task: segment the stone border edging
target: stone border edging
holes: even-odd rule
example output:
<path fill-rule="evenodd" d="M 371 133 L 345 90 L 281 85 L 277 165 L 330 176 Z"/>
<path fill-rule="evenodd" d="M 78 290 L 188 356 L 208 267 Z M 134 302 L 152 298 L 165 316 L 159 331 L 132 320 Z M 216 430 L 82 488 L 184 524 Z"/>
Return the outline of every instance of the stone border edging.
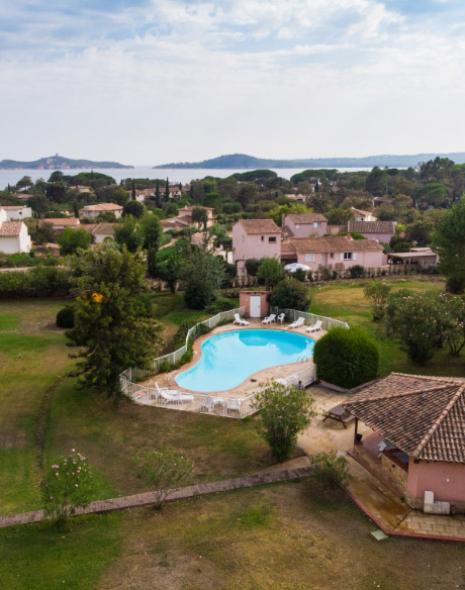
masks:
<path fill-rule="evenodd" d="M 181 488 L 168 490 L 168 494 L 165 501 L 169 502 L 220 492 L 226 492 L 268 484 L 295 480 L 308 476 L 312 470 L 311 466 L 262 472 L 232 479 L 196 484 Z M 132 495 L 92 502 L 84 508 L 77 508 L 72 516 L 103 513 L 137 507 L 142 507 L 157 503 L 158 491 L 153 491 Z M 4 528 L 45 521 L 47 518 L 44 509 L 7 516 L 0 516 L 0 528 Z"/>

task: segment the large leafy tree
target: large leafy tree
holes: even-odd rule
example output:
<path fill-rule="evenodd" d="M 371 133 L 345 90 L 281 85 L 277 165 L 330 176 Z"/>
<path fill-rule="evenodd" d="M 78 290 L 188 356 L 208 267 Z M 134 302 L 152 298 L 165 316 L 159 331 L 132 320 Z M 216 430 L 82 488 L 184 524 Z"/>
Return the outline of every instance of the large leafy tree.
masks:
<path fill-rule="evenodd" d="M 439 267 L 442 273 L 446 276 L 448 290 L 452 292 L 463 292 L 465 289 L 465 196 L 447 211 L 439 221 L 433 240 L 435 246 L 440 257 Z"/>
<path fill-rule="evenodd" d="M 116 242 L 122 246 L 126 247 L 128 251 L 133 253 L 142 247 L 144 238 L 140 226 L 133 217 L 126 217 L 122 223 L 119 223 L 115 231 L 115 236 Z"/>
<path fill-rule="evenodd" d="M 119 378 L 120 373 L 130 367 L 148 367 L 159 346 L 159 326 L 153 317 L 151 303 L 147 293 L 145 278 L 145 266 L 141 253 L 131 254 L 125 249 L 120 250 L 112 243 L 107 242 L 92 250 L 88 251 L 74 261 L 74 272 L 77 297 L 74 304 L 75 314 L 75 325 L 67 334 L 72 344 L 79 346 L 77 371 L 84 385 L 103 392 L 117 400 L 121 394 Z"/>
<path fill-rule="evenodd" d="M 284 279 L 285 275 L 283 267 L 281 263 L 278 259 L 274 258 L 263 258 L 258 268 L 257 275 L 259 282 L 263 284 L 268 288 L 272 288 L 276 286 L 280 281 Z"/>
<path fill-rule="evenodd" d="M 158 217 L 153 212 L 147 212 L 142 218 L 140 224 L 140 229 L 143 241 L 143 246 L 147 252 L 147 268 L 149 276 L 154 277 L 156 276 L 156 259 L 158 250 L 162 241 L 163 234 L 163 230 Z"/>
<path fill-rule="evenodd" d="M 183 266 L 182 277 L 184 288 L 184 297 L 187 306 L 192 309 L 204 309 L 215 299 L 216 291 L 221 285 L 224 278 L 224 269 L 221 260 L 201 248 L 194 247 L 189 254 L 188 258 Z"/>
<path fill-rule="evenodd" d="M 84 229 L 77 229 L 67 228 L 58 236 L 58 242 L 60 246 L 60 251 L 62 255 L 67 255 L 76 253 L 80 249 L 87 249 L 92 243 L 92 235 Z"/>

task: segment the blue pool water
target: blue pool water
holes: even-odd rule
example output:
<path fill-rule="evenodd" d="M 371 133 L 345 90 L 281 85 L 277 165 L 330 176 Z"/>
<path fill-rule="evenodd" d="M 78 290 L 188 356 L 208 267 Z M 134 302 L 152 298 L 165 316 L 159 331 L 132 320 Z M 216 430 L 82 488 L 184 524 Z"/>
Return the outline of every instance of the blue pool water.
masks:
<path fill-rule="evenodd" d="M 181 387 L 195 391 L 204 392 L 224 391 L 236 387 L 254 373 L 273 366 L 289 364 L 313 357 L 314 340 L 300 334 L 277 330 L 259 329 L 247 329 L 230 331 L 212 336 L 203 342 L 201 346 L 201 357 L 195 365 L 179 374 L 176 378 L 177 384 Z"/>

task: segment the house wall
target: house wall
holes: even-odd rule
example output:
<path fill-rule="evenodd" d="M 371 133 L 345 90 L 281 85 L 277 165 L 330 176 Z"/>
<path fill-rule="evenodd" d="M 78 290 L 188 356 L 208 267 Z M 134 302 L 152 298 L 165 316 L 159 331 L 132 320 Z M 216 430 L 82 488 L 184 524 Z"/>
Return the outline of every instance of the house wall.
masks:
<path fill-rule="evenodd" d="M 6 222 L 8 219 L 7 213 L 6 210 L 1 207 L 0 208 L 0 225 L 2 222 Z"/>
<path fill-rule="evenodd" d="M 465 464 L 438 462 L 429 462 L 421 461 L 417 463 L 410 459 L 407 484 L 407 491 L 409 502 L 415 507 L 421 507 L 423 503 L 423 496 L 425 491 L 430 491 L 434 492 L 435 500 L 440 501 L 447 501 L 457 505 L 462 512 L 465 508 Z"/>
<path fill-rule="evenodd" d="M 115 218 L 120 219 L 122 214 L 121 210 L 99 211 L 91 211 L 83 209 L 81 209 L 79 213 L 81 217 L 87 219 L 96 220 L 99 216 L 100 215 L 106 213 L 113 213 L 115 217 Z"/>
<path fill-rule="evenodd" d="M 14 210 L 6 210 L 6 212 L 8 220 L 14 221 L 19 220 L 30 218 L 32 217 L 32 209 L 29 207 L 25 207 L 20 209 Z"/>
<path fill-rule="evenodd" d="M 295 238 L 307 238 L 312 236 L 317 237 L 321 237 L 328 234 L 327 221 L 317 221 L 313 223 L 309 224 L 296 224 L 292 219 L 285 215 L 283 222 L 283 226 L 289 228 Z"/>
<path fill-rule="evenodd" d="M 240 307 L 245 309 L 244 313 L 248 318 L 250 315 L 250 305 L 251 297 L 259 296 L 261 300 L 261 312 L 262 316 L 268 315 L 270 306 L 268 301 L 269 291 L 240 291 Z"/>
<path fill-rule="evenodd" d="M 370 239 L 377 241 L 382 244 L 388 244 L 393 236 L 394 236 L 394 233 L 367 233 L 361 232 L 361 233 L 365 238 Z"/>
<path fill-rule="evenodd" d="M 273 234 L 253 235 L 247 234 L 240 223 L 236 223 L 233 227 L 232 233 L 233 245 L 233 256 L 234 262 L 244 261 L 250 259 L 261 259 L 267 257 L 280 259 L 281 255 L 281 236 L 278 234 Z M 270 242 L 270 237 L 276 240 Z"/>
<path fill-rule="evenodd" d="M 22 224 L 21 230 L 19 236 L 5 237 L 0 237 L 0 253 L 6 254 L 29 253 L 31 249 L 31 241 L 26 225 Z"/>
<path fill-rule="evenodd" d="M 382 251 L 375 251 L 365 252 L 352 252 L 352 260 L 344 260 L 343 252 L 334 252 L 332 258 L 330 254 L 306 253 L 298 253 L 297 261 L 308 266 L 313 270 L 317 270 L 321 267 L 332 269 L 348 269 L 356 265 L 360 265 L 366 268 L 378 268 L 386 264 L 386 257 Z"/>

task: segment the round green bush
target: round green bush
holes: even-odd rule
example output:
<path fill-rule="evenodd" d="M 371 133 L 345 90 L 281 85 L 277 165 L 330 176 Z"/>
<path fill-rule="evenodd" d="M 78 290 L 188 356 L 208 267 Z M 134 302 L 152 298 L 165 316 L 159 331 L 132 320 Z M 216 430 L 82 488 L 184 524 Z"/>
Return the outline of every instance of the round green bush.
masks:
<path fill-rule="evenodd" d="M 70 329 L 74 327 L 74 312 L 73 308 L 69 306 L 65 306 L 65 307 L 59 310 L 56 316 L 56 326 L 59 328 Z"/>
<path fill-rule="evenodd" d="M 346 388 L 352 388 L 376 378 L 378 374 L 379 360 L 379 353 L 374 343 L 364 332 L 354 329 L 334 328 L 316 343 L 314 351 L 314 361 L 317 367 L 318 378 L 338 386 Z"/>

